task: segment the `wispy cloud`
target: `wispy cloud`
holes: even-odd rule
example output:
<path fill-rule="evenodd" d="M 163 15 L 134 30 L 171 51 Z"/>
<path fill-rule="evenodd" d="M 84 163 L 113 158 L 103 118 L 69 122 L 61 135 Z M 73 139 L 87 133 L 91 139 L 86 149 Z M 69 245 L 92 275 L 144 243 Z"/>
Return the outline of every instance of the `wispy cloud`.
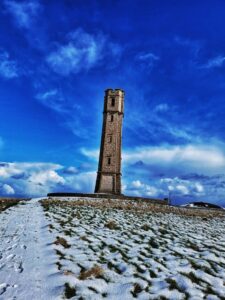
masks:
<path fill-rule="evenodd" d="M 174 42 L 179 46 L 187 48 L 191 52 L 192 56 L 194 59 L 198 57 L 200 51 L 203 46 L 203 44 L 201 40 L 195 40 L 191 39 L 181 36 L 175 36 L 174 38 Z"/>
<path fill-rule="evenodd" d="M 69 113 L 69 109 L 67 108 L 65 99 L 62 93 L 59 89 L 51 89 L 46 91 L 38 93 L 35 97 L 38 101 L 39 101 L 44 105 L 59 113 Z"/>
<path fill-rule="evenodd" d="M 139 102 L 141 103 L 131 108 L 130 113 L 126 117 L 126 121 L 125 125 L 128 130 L 135 136 L 139 139 L 145 140 L 145 144 L 148 141 L 150 136 L 153 143 L 163 143 L 167 142 L 175 144 L 178 143 L 189 143 L 198 142 L 199 138 L 197 131 L 197 129 L 190 124 L 186 124 L 185 119 L 178 127 L 176 122 L 181 122 L 180 119 L 179 111 L 177 111 L 176 106 L 171 106 L 167 103 L 160 103 L 157 105 L 152 107 L 144 100 Z M 140 137 L 140 130 L 143 133 Z M 167 113 L 170 112 L 170 115 Z"/>
<path fill-rule="evenodd" d="M 5 51 L 1 51 L 0 54 L 0 76 L 6 78 L 6 79 L 10 79 L 15 78 L 19 76 L 19 72 L 17 62 L 14 60 L 10 59 L 10 57 L 9 53 Z"/>
<path fill-rule="evenodd" d="M 200 68 L 210 69 L 213 68 L 218 68 L 223 66 L 225 61 L 225 56 L 219 56 L 209 59 L 207 63 Z"/>
<path fill-rule="evenodd" d="M 136 57 L 136 60 L 140 62 L 142 65 L 143 66 L 147 67 L 148 69 L 152 70 L 152 69 L 156 63 L 156 62 L 160 60 L 160 57 L 151 52 L 140 52 L 142 53 L 138 53 Z"/>
<path fill-rule="evenodd" d="M 113 59 L 117 59 L 120 55 L 120 46 L 109 41 L 107 37 L 103 34 L 91 34 L 80 28 L 72 32 L 68 36 L 69 42 L 63 45 L 58 45 L 57 49 L 50 53 L 46 58 L 47 62 L 52 69 L 58 74 L 66 76 L 72 73 L 76 74 L 82 71 L 86 71 L 92 68 L 97 66 L 105 58 L 109 56 Z"/>
<path fill-rule="evenodd" d="M 44 101 L 52 97 L 57 95 L 58 93 L 59 92 L 55 89 L 51 90 L 41 93 L 37 95 L 37 98 L 42 100 Z"/>
<path fill-rule="evenodd" d="M 61 116 L 62 120 L 64 126 L 71 131 L 74 135 L 84 139 L 90 138 L 90 133 L 88 127 L 82 125 L 83 119 L 85 116 L 84 111 L 82 111 L 80 105 L 70 101 L 70 97 L 68 97 L 59 89 L 50 89 L 45 91 L 37 93 L 35 97 L 41 104 L 47 107 Z"/>
<path fill-rule="evenodd" d="M 4 3 L 7 10 L 13 17 L 17 25 L 22 28 L 28 28 L 30 27 L 41 8 L 41 6 L 37 0 L 20 1 L 10 0 L 5 0 Z"/>
<path fill-rule="evenodd" d="M 159 57 L 156 55 L 150 52 L 144 52 L 146 53 L 141 53 L 137 55 L 137 59 L 138 59 L 142 61 L 152 61 L 159 60 Z"/>

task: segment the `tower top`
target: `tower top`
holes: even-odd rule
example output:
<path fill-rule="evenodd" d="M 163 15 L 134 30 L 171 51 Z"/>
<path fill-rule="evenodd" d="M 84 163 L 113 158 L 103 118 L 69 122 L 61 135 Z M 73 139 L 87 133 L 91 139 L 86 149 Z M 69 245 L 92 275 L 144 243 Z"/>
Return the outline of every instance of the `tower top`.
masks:
<path fill-rule="evenodd" d="M 112 94 L 116 93 L 121 92 L 124 94 L 125 94 L 124 90 L 119 88 L 117 88 L 114 90 L 110 88 L 106 89 L 105 92 L 106 96 L 108 94 Z"/>

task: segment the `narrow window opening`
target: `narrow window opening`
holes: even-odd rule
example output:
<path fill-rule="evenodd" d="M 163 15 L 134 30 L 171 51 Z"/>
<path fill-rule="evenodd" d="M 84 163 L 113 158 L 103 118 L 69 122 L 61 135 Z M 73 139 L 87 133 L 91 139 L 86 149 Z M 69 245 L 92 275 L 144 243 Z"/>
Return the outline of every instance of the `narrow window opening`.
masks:
<path fill-rule="evenodd" d="M 115 98 L 111 98 L 111 106 L 115 106 Z"/>
<path fill-rule="evenodd" d="M 107 139 L 108 143 L 112 143 L 112 135 L 111 134 L 107 136 Z"/>
<path fill-rule="evenodd" d="M 113 114 L 112 116 L 111 114 L 111 122 L 113 122 L 114 118 Z"/>
<path fill-rule="evenodd" d="M 111 163 L 111 157 L 108 157 L 108 165 L 112 164 Z"/>

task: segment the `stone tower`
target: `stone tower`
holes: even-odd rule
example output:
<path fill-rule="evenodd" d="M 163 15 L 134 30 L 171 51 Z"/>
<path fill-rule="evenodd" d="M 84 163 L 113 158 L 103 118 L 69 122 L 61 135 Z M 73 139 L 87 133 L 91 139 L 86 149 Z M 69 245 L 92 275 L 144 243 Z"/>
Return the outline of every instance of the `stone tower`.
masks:
<path fill-rule="evenodd" d="M 121 152 L 122 130 L 122 124 L 124 113 L 124 91 L 120 89 L 107 89 L 105 92 L 104 102 L 103 121 L 100 152 L 98 169 L 95 189 L 95 193 L 100 193 L 121 194 Z"/>

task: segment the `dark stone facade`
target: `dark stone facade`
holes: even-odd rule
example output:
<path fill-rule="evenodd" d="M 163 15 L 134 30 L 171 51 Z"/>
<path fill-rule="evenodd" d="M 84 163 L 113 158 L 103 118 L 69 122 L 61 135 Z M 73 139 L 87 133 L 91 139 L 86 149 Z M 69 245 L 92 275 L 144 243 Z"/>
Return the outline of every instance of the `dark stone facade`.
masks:
<path fill-rule="evenodd" d="M 103 124 L 102 131 L 100 152 L 98 169 L 95 189 L 95 193 L 121 194 L 121 153 L 122 131 L 122 124 L 124 113 L 124 91 L 120 89 L 107 89 L 105 92 L 104 104 L 103 119 Z"/>

